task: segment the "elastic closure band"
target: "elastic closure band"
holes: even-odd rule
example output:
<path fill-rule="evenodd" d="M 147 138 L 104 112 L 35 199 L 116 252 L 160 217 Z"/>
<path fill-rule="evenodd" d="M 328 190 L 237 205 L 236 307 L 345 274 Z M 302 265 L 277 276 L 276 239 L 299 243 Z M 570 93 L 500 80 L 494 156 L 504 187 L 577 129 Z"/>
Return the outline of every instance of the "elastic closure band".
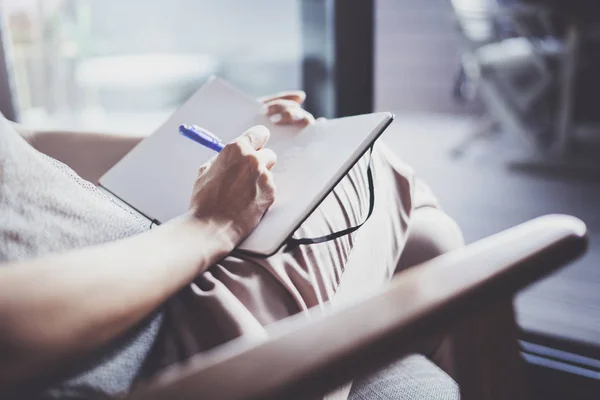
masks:
<path fill-rule="evenodd" d="M 310 238 L 299 238 L 299 239 L 291 237 L 287 239 L 286 244 L 293 248 L 302 245 L 318 244 L 336 239 L 354 232 L 367 222 L 372 214 L 374 207 L 375 199 L 374 186 L 371 165 L 373 146 L 370 146 L 370 156 L 367 170 L 367 174 L 370 196 L 370 202 L 368 214 L 363 222 L 358 225 L 320 237 Z"/>

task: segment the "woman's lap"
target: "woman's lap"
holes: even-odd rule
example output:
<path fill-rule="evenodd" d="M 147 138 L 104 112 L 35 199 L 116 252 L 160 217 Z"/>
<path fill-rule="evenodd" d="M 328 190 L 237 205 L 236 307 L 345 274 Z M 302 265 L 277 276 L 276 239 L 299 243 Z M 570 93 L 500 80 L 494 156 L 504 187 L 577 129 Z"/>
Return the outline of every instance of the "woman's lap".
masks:
<path fill-rule="evenodd" d="M 168 303 L 162 331 L 153 355 L 159 353 L 160 362 L 151 364 L 161 367 L 178 361 L 240 336 L 266 336 L 263 327 L 291 315 L 331 301 L 335 303 L 350 300 L 375 291 L 393 275 L 405 245 L 412 212 L 417 208 L 436 205 L 435 200 L 426 188 L 415 182 L 411 169 L 400 161 L 383 145 L 377 145 L 371 159 L 375 188 L 375 203 L 373 213 L 367 222 L 355 233 L 324 243 L 292 248 L 284 247 L 276 254 L 266 259 L 230 255 L 205 273 Z M 369 156 L 367 154 L 349 173 L 297 231 L 294 237 L 312 237 L 324 235 L 362 223 L 368 210 L 369 198 L 366 170 Z"/>

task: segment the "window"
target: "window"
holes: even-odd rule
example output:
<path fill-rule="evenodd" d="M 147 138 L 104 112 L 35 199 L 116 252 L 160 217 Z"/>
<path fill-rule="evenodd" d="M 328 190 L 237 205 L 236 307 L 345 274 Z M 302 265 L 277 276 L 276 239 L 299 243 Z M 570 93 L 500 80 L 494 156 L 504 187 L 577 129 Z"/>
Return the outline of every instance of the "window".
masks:
<path fill-rule="evenodd" d="M 301 87 L 301 51 L 300 8 L 296 0 L 177 0 L 3 0 L 1 7 L 4 25 L 6 49 L 19 118 L 22 122 L 34 126 L 149 133 L 196 90 L 209 75 L 216 74 L 257 96 L 281 90 Z"/>

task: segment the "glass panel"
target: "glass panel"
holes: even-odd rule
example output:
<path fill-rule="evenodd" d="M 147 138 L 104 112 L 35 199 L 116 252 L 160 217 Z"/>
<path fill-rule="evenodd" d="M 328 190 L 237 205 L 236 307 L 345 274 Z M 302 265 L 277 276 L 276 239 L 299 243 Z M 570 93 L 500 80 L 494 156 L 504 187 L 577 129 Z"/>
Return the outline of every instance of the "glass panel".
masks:
<path fill-rule="evenodd" d="M 301 86 L 301 39 L 299 7 L 296 0 L 177 0 L 4 0 L 1 4 L 4 24 L 8 33 L 8 58 L 12 68 L 12 76 L 21 121 L 34 126 L 120 131 L 151 132 L 211 74 L 216 74 L 257 96 Z"/>

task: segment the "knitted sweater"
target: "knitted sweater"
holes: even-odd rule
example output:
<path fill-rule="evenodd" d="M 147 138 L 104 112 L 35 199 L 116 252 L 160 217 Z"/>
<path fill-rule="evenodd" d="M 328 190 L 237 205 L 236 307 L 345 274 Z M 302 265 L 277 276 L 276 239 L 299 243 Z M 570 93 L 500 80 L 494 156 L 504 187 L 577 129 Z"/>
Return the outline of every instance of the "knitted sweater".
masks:
<path fill-rule="evenodd" d="M 26 260 L 52 253 L 118 240 L 148 230 L 148 224 L 129 210 L 123 208 L 88 182 L 83 180 L 65 165 L 33 149 L 12 127 L 0 113 L 0 262 Z M 112 345 L 101 359 L 90 360 L 76 373 L 53 385 L 43 393 L 27 394 L 27 398 L 86 398 L 118 395 L 126 392 L 135 378 L 156 337 L 161 321 L 161 314 L 153 316 Z"/>

